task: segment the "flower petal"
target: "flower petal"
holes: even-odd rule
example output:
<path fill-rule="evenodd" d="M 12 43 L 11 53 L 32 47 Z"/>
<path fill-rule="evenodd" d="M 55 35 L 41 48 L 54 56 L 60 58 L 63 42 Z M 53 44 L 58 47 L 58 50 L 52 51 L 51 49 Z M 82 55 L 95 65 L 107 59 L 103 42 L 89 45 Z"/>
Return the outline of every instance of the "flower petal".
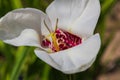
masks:
<path fill-rule="evenodd" d="M 89 60 L 89 63 L 87 63 L 80 67 L 69 70 L 65 71 L 62 71 L 67 74 L 73 74 L 79 72 L 85 71 L 87 69 L 92 65 L 96 58 L 97 57 L 93 58 L 90 62 Z"/>
<path fill-rule="evenodd" d="M 39 34 L 40 36 L 41 34 L 41 27 L 42 29 L 42 30 L 47 32 L 49 31 L 44 30 L 44 28 L 40 26 L 43 25 L 43 20 L 47 20 L 46 21 L 47 24 L 48 22 L 49 21 L 47 16 L 41 11 L 36 9 L 30 8 L 23 8 L 21 9 L 17 9 L 10 12 L 0 19 L 0 39 L 4 40 L 9 39 L 15 38 L 15 37 L 19 36 L 21 32 L 25 29 L 32 29 L 36 30 Z"/>
<path fill-rule="evenodd" d="M 58 27 L 62 29 L 67 31 L 71 31 L 72 33 L 77 35 L 81 37 L 86 37 L 87 35 L 87 37 L 92 35 L 96 24 L 100 13 L 100 7 L 99 0 L 55 0 L 47 9 L 46 11 L 48 15 L 49 16 L 52 23 L 52 27 L 54 28 L 56 23 L 57 17 L 59 20 Z"/>
<path fill-rule="evenodd" d="M 93 35 L 94 30 L 98 20 L 100 13 L 100 5 L 99 0 L 89 0 L 88 5 L 87 3 L 86 7 L 81 15 L 71 26 L 71 31 L 75 34 L 82 37 L 87 37 Z"/>
<path fill-rule="evenodd" d="M 13 39 L 8 40 L 4 40 L 4 42 L 15 46 L 29 46 L 42 47 L 40 45 L 39 36 L 37 32 L 35 30 L 31 29 L 27 29 L 23 30 L 19 37 L 17 37 Z"/>
<path fill-rule="evenodd" d="M 60 66 L 53 61 L 53 60 L 49 55 L 49 54 L 44 51 L 40 50 L 41 49 L 36 49 L 35 52 L 36 56 L 45 62 L 53 67 L 58 70 L 60 70 L 59 66 L 60 68 Z"/>
<path fill-rule="evenodd" d="M 72 48 L 62 51 L 56 52 L 57 53 L 50 54 L 51 58 L 59 65 L 60 65 L 61 69 L 61 71 L 67 74 L 69 74 L 79 72 L 85 70 L 93 63 L 98 52 L 100 47 L 100 39 L 99 34 L 97 34 L 93 36 L 88 39 L 81 44 Z"/>
<path fill-rule="evenodd" d="M 56 23 L 57 17 L 59 20 L 58 26 L 59 25 L 58 27 L 65 29 L 66 29 L 71 26 L 68 25 L 71 25 L 82 13 L 85 8 L 88 1 L 89 0 L 56 0 L 52 2 L 50 6 L 49 4 L 49 6 L 46 10 L 46 12 L 48 15 L 52 23 L 52 27 L 54 28 Z"/>

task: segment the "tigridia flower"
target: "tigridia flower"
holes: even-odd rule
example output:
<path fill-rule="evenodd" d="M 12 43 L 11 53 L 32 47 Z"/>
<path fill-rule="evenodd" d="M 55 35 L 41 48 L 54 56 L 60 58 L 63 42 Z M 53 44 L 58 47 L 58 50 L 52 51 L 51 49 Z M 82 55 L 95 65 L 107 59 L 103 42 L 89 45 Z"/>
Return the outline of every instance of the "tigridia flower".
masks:
<path fill-rule="evenodd" d="M 46 10 L 46 14 L 43 12 L 37 9 L 31 8 L 23 8 L 14 10 L 8 13 L 3 17 L 0 20 L 0 39 L 4 41 L 6 43 L 16 46 L 34 46 L 38 48 L 36 49 L 35 50 L 35 54 L 42 60 L 56 69 L 62 71 L 63 73 L 70 74 L 80 72 L 85 70 L 89 68 L 95 60 L 100 47 L 101 42 L 100 41 L 100 37 L 98 33 L 93 35 L 95 27 L 97 23 L 100 12 L 100 5 L 99 0 L 54 0 L 48 7 Z"/>

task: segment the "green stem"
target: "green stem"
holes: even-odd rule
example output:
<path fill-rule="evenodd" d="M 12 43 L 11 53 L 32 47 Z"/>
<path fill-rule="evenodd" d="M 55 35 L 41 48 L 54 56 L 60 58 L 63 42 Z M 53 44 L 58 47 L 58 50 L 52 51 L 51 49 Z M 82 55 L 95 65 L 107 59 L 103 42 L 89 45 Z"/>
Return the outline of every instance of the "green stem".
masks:
<path fill-rule="evenodd" d="M 30 49 L 29 49 L 26 47 L 19 47 L 18 50 L 17 54 L 15 54 L 20 56 L 17 56 L 15 64 L 13 68 L 12 73 L 10 79 L 11 80 L 18 80 L 18 76 L 19 76 L 22 65 L 23 64 L 27 54 L 28 53 Z"/>
<path fill-rule="evenodd" d="M 74 80 L 74 74 L 69 74 L 68 76 L 68 80 Z"/>
<path fill-rule="evenodd" d="M 42 80 L 49 80 L 49 75 L 51 68 L 49 65 L 45 64 L 44 71 L 42 78 Z"/>

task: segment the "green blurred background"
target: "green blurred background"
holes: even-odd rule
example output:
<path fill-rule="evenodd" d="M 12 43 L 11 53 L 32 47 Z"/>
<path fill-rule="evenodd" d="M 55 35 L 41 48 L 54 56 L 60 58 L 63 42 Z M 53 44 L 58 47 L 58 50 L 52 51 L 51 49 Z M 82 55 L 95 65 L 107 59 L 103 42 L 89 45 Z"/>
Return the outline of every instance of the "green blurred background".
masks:
<path fill-rule="evenodd" d="M 120 80 L 120 76 L 119 78 L 120 72 L 120 5 L 120 0 L 100 0 L 101 6 L 101 14 L 96 28 L 95 33 L 97 32 L 100 33 L 102 41 L 101 49 L 100 50 L 96 60 L 94 64 L 87 70 L 83 72 L 78 73 L 73 75 L 74 80 Z M 1 40 L 0 43 L 0 80 L 68 80 L 68 75 L 66 75 L 54 69 L 36 57 L 33 51 L 34 51 L 34 47 L 23 47 L 23 46 L 18 48 L 4 43 Z M 4 15 L 10 11 L 15 9 L 20 8 L 30 7 L 39 9 L 45 12 L 46 7 L 53 1 L 51 0 L 0 0 L 0 17 L 4 16 Z"/>

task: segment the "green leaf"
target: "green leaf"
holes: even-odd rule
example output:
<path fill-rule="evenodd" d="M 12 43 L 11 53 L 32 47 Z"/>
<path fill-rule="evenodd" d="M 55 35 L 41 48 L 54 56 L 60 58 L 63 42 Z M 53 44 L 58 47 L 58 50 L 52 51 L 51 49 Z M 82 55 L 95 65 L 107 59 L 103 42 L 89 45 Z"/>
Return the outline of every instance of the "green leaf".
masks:
<path fill-rule="evenodd" d="M 21 69 L 22 65 L 23 64 L 27 54 L 29 53 L 30 49 L 27 48 L 29 47 L 19 47 L 17 53 L 16 54 L 20 56 L 17 56 L 16 61 L 11 74 L 10 79 L 11 80 L 18 80 L 18 77 L 20 74 Z"/>

